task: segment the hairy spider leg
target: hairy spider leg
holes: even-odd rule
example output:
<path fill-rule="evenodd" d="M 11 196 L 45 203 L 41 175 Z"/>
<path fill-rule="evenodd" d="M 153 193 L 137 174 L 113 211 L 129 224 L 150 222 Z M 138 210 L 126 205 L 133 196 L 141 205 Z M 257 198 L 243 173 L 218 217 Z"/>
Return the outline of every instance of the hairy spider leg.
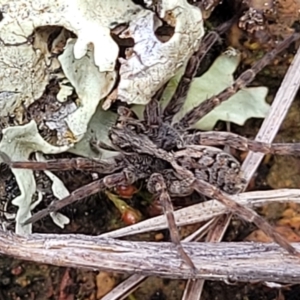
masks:
<path fill-rule="evenodd" d="M 220 39 L 220 35 L 226 32 L 230 27 L 235 19 L 235 18 L 226 22 L 219 26 L 213 31 L 209 32 L 203 39 L 199 48 L 188 61 L 185 71 L 178 84 L 175 92 L 171 99 L 165 108 L 163 114 L 163 120 L 166 122 L 171 123 L 174 115 L 178 113 L 182 107 L 186 98 L 191 84 L 194 78 L 201 63 L 205 56 L 215 43 Z"/>
<path fill-rule="evenodd" d="M 285 155 L 300 155 L 300 143 L 268 143 L 251 140 L 233 133 L 227 132 L 221 132 L 211 131 L 209 132 L 197 132 L 193 134 L 188 135 L 183 138 L 185 143 L 192 145 L 198 144 L 208 146 L 215 146 L 226 145 L 241 151 L 249 151 L 258 152 L 266 154 Z"/>
<path fill-rule="evenodd" d="M 103 179 L 101 179 L 92 182 L 84 186 L 79 188 L 74 191 L 69 195 L 66 197 L 62 199 L 57 201 L 53 201 L 48 207 L 39 211 L 29 218 L 22 224 L 24 225 L 28 225 L 26 224 L 34 223 L 41 219 L 45 217 L 49 214 L 57 211 L 68 205 L 92 195 L 104 190 L 106 187 L 104 184 Z"/>
<path fill-rule="evenodd" d="M 162 122 L 162 117 L 161 119 L 162 114 L 162 110 L 161 106 L 157 100 L 155 100 L 159 98 L 157 95 L 145 106 L 144 115 L 144 119 L 148 126 L 148 127 L 152 128 L 156 128 L 160 126 L 161 126 Z"/>
<path fill-rule="evenodd" d="M 111 175 L 107 175 L 107 176 L 99 180 L 94 181 L 84 186 L 77 189 L 70 194 L 66 197 L 62 199 L 57 201 L 53 201 L 48 207 L 36 213 L 31 217 L 24 222 L 24 225 L 36 222 L 49 214 L 49 213 L 58 211 L 59 210 L 66 206 L 102 191 L 108 188 L 113 187 L 117 185 L 122 185 L 127 183 L 126 179 L 123 172 L 119 172 L 121 173 L 116 173 Z"/>
<path fill-rule="evenodd" d="M 162 175 L 158 173 L 151 174 L 151 176 L 147 184 L 147 189 L 153 194 L 158 196 L 164 212 L 167 222 L 170 234 L 171 240 L 175 245 L 178 252 L 183 260 L 194 272 L 196 272 L 196 268 L 194 264 L 189 256 L 185 251 L 182 246 L 178 229 L 175 219 L 174 215 L 174 211 L 171 199 L 169 194 L 167 188 L 165 181 Z"/>
<path fill-rule="evenodd" d="M 64 159 L 66 158 L 57 159 L 53 159 L 45 161 L 12 161 L 8 155 L 0 150 L 0 157 L 3 163 L 7 164 L 9 167 L 19 169 L 29 169 L 39 171 L 46 171 L 44 170 L 53 171 L 58 171 L 81 170 L 85 170 L 97 172 L 104 174 L 109 174 L 114 172 L 124 167 L 122 160 L 117 157 L 99 160 L 87 158 L 72 158 Z"/>
<path fill-rule="evenodd" d="M 256 213 L 256 212 L 249 208 L 241 205 L 232 199 L 229 194 L 222 191 L 218 188 L 202 180 L 196 179 L 193 184 L 193 187 L 198 193 L 203 194 L 211 198 L 214 198 L 220 202 L 224 205 L 233 213 L 246 220 L 247 221 L 252 222 L 260 229 L 270 237 L 278 244 L 290 254 L 300 256 L 300 253 L 280 234 L 263 218 Z"/>
<path fill-rule="evenodd" d="M 291 35 L 278 44 L 276 48 L 264 55 L 264 57 L 257 61 L 251 69 L 249 69 L 242 73 L 232 85 L 224 90 L 216 96 L 211 97 L 195 107 L 184 116 L 178 123 L 174 124 L 174 127 L 182 130 L 190 128 L 197 122 L 211 111 L 217 106 L 223 102 L 227 100 L 239 90 L 243 88 L 253 81 L 256 75 L 267 65 L 281 52 L 289 46 L 293 42 L 300 38 L 300 34 L 296 33 Z"/>

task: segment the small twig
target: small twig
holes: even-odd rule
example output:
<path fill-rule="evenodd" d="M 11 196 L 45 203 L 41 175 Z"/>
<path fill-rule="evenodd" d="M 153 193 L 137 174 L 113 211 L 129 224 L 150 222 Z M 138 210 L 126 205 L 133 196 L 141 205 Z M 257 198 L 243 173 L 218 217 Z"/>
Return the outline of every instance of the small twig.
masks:
<path fill-rule="evenodd" d="M 122 300 L 126 298 L 148 277 L 142 275 L 136 274 L 135 274 L 123 281 L 118 285 L 111 291 L 103 297 L 102 296 L 101 300 L 113 300 L 117 299 L 118 300 Z"/>
<path fill-rule="evenodd" d="M 211 241 L 212 242 L 218 242 L 218 240 L 219 236 L 224 234 L 224 227 L 226 232 L 226 226 L 223 226 L 223 222 L 224 222 L 228 219 L 227 215 L 223 215 L 219 218 L 215 218 L 210 220 L 211 225 L 209 228 L 208 233 L 205 240 L 207 242 Z M 205 280 L 188 280 L 181 300 L 197 300 L 199 299 L 199 295 L 201 295 Z M 215 230 L 213 229 L 218 229 L 219 230 Z M 208 221 L 205 225 L 207 225 Z"/>
<path fill-rule="evenodd" d="M 272 104 L 271 110 L 269 114 L 265 119 L 255 139 L 257 141 L 271 143 L 275 137 L 292 103 L 299 88 L 300 82 L 300 74 L 299 70 L 300 64 L 300 48 L 299 48 L 288 70 L 280 87 Z M 255 172 L 263 158 L 265 154 L 259 153 L 249 152 L 242 166 L 244 177 L 248 185 Z M 224 219 L 224 233 L 228 226 L 230 220 L 231 220 L 230 214 L 225 221 Z M 199 287 L 203 287 L 204 282 L 202 280 L 191 283 L 192 285 L 199 285 Z M 223 234 L 219 234 L 219 241 L 223 239 Z M 199 299 L 201 298 L 202 288 L 199 294 Z M 219 228 L 213 228 L 218 231 Z M 212 233 L 215 239 L 217 237 Z M 192 288 L 197 289 L 197 287 L 195 286 Z"/>
<path fill-rule="evenodd" d="M 250 207 L 259 207 L 271 203 L 285 203 L 289 202 L 300 203 L 300 189 L 279 189 L 281 190 L 262 191 L 248 192 L 237 195 L 233 195 L 232 198 L 237 202 L 242 205 Z M 210 200 L 205 202 L 196 204 L 191 206 L 180 209 L 174 212 L 176 222 L 177 226 L 183 226 L 211 220 L 209 219 L 228 213 L 228 209 L 216 200 Z M 168 228 L 165 216 L 161 215 L 138 223 L 133 225 L 102 234 L 101 237 L 106 237 L 115 238 L 127 236 L 156 230 L 160 230 Z"/>
<path fill-rule="evenodd" d="M 183 264 L 173 243 L 137 242 L 132 242 L 81 235 L 41 234 L 34 234 L 28 237 L 22 237 L 11 233 L 0 231 L 0 254 L 12 256 L 18 259 L 27 260 L 60 266 L 76 268 L 83 268 L 91 270 L 99 269 L 103 270 L 129 273 L 185 279 L 190 278 L 191 272 L 189 267 Z M 190 256 L 197 268 L 194 278 L 216 280 L 233 280 L 246 282 L 253 281 L 278 281 L 286 283 L 299 283 L 300 259 L 296 257 L 285 254 L 281 248 L 275 244 L 245 243 L 206 243 L 190 242 L 183 244 L 185 250 Z M 300 244 L 293 245 L 300 251 Z"/>
<path fill-rule="evenodd" d="M 300 66 L 300 48 L 299 48 L 290 66 L 278 91 L 272 104 L 271 109 L 269 115 L 265 119 L 255 139 L 257 141 L 268 143 L 272 143 L 292 103 L 299 88 L 300 84 L 300 74 L 299 70 Z M 242 170 L 244 175 L 244 178 L 249 182 L 253 176 L 256 170 L 264 156 L 264 154 L 260 153 L 249 152 L 242 166 Z"/>
<path fill-rule="evenodd" d="M 147 276 L 134 274 L 126 279 L 107 294 L 105 296 L 102 300 L 121 300 L 127 298 L 125 297 L 134 291 L 134 290 L 138 288 L 139 284 L 147 278 Z M 189 242 L 195 240 L 199 240 L 204 237 L 207 233 L 210 227 L 213 223 L 213 220 L 206 222 L 206 224 L 181 241 L 184 242 Z"/>

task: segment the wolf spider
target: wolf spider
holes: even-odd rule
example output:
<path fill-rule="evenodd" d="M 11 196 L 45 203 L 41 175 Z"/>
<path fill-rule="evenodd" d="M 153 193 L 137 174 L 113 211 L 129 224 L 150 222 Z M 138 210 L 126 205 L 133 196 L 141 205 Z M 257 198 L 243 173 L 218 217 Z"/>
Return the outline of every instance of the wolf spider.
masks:
<path fill-rule="evenodd" d="M 262 69 L 280 52 L 293 42 L 299 38 L 299 34 L 292 35 L 279 44 L 275 49 L 268 53 L 251 68 L 240 75 L 233 85 L 219 94 L 205 101 L 186 114 L 177 124 L 171 124 L 173 116 L 179 111 L 182 106 L 191 82 L 202 59 L 210 46 L 216 41 L 218 34 L 212 31 L 204 39 L 200 48 L 190 59 L 174 96 L 163 111 L 155 97 L 146 107 L 144 113 L 144 120 L 138 120 L 135 115 L 130 109 L 123 107 L 118 108 L 119 119 L 109 132 L 112 147 L 120 152 L 117 156 L 109 159 L 96 160 L 84 158 L 50 160 L 45 162 L 28 161 L 24 162 L 12 162 L 5 153 L 0 153 L 1 158 L 12 168 L 60 171 L 73 169 L 88 170 L 106 175 L 102 178 L 94 181 L 76 190 L 62 200 L 53 202 L 46 208 L 36 213 L 24 223 L 28 224 L 34 222 L 53 212 L 57 211 L 65 206 L 98 192 L 118 186 L 130 185 L 139 180 L 146 182 L 149 192 L 157 195 L 161 201 L 170 231 L 171 239 L 175 244 L 182 258 L 191 268 L 195 269 L 194 264 L 181 246 L 180 239 L 173 213 L 172 197 L 182 197 L 196 192 L 218 200 L 240 217 L 255 224 L 290 254 L 299 255 L 296 250 L 287 240 L 274 230 L 272 226 L 254 211 L 235 202 L 230 195 L 238 193 L 242 188 L 245 182 L 241 173 L 239 162 L 229 154 L 210 145 L 227 145 L 243 151 L 251 151 L 284 155 L 296 155 L 300 153 L 300 143 L 292 144 L 268 144 L 249 140 L 236 134 L 225 132 L 192 132 L 189 128 L 215 107 L 252 81 L 258 72 Z M 219 33 L 225 28 L 220 28 Z"/>

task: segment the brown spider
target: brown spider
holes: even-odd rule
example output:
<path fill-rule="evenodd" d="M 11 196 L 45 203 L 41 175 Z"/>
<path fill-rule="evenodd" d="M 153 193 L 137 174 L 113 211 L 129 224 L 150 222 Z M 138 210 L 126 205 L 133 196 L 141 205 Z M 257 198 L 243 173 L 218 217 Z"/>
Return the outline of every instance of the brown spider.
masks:
<path fill-rule="evenodd" d="M 238 193 L 242 189 L 244 182 L 240 169 L 239 162 L 229 154 L 209 145 L 228 145 L 243 151 L 248 150 L 257 152 L 295 155 L 300 153 L 300 143 L 294 144 L 268 144 L 249 140 L 243 137 L 227 132 L 198 132 L 190 133 L 189 128 L 215 107 L 252 81 L 257 73 L 269 63 L 280 52 L 294 41 L 300 37 L 297 33 L 278 44 L 277 48 L 267 54 L 250 69 L 245 71 L 236 81 L 233 85 L 214 97 L 205 101 L 186 115 L 176 125 L 171 125 L 172 118 L 179 111 L 182 106 L 190 84 L 202 58 L 207 51 L 207 45 L 211 46 L 218 36 L 215 32 L 206 36 L 199 51 L 190 59 L 183 77 L 174 96 L 163 112 L 155 98 L 147 105 L 144 114 L 144 120 L 138 120 L 132 111 L 121 106 L 118 111 L 119 118 L 116 124 L 110 129 L 109 135 L 112 145 L 121 153 L 114 158 L 96 161 L 91 159 L 82 158 L 51 160 L 44 162 L 27 161 L 23 162 L 12 162 L 6 154 L 0 153 L 1 158 L 12 168 L 20 168 L 38 170 L 58 170 L 83 169 L 108 175 L 78 189 L 62 200 L 53 202 L 45 209 L 40 211 L 27 220 L 26 224 L 35 222 L 52 212 L 57 211 L 67 205 L 103 190 L 122 185 L 130 185 L 139 180 L 145 181 L 150 192 L 158 195 L 164 209 L 170 231 L 171 239 L 175 244 L 182 258 L 191 268 L 195 268 L 193 263 L 181 245 L 180 240 L 173 213 L 171 198 L 189 195 L 195 191 L 208 197 L 217 199 L 226 206 L 234 213 L 246 220 L 254 223 L 290 254 L 298 254 L 296 250 L 287 240 L 274 230 L 272 226 L 254 211 L 235 202 L 230 195 Z M 219 27 L 219 32 L 225 31 L 226 25 Z"/>

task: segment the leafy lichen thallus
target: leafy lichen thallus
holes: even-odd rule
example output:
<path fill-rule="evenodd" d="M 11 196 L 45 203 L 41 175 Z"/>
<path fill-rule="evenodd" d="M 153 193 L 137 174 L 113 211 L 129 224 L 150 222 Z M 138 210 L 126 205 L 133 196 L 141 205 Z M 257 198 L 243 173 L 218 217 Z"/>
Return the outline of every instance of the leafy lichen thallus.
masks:
<path fill-rule="evenodd" d="M 155 98 L 145 107 L 144 120 L 138 120 L 130 110 L 125 108 L 119 108 L 119 119 L 109 132 L 109 137 L 113 146 L 121 153 L 112 159 L 95 161 L 90 159 L 82 158 L 50 160 L 43 162 L 30 161 L 22 162 L 12 162 L 6 154 L 1 154 L 2 159 L 13 168 L 21 168 L 37 170 L 65 170 L 76 169 L 95 170 L 102 174 L 102 178 L 81 187 L 62 200 L 53 202 L 45 209 L 38 212 L 28 219 L 26 223 L 35 222 L 50 213 L 58 210 L 67 205 L 103 190 L 122 185 L 130 185 L 138 181 L 143 181 L 150 192 L 157 195 L 161 201 L 168 224 L 171 238 L 184 262 L 197 273 L 196 267 L 182 246 L 173 213 L 172 197 L 182 197 L 196 192 L 218 200 L 243 219 L 254 223 L 291 255 L 299 255 L 295 248 L 266 221 L 254 211 L 235 202 L 231 197 L 243 188 L 244 182 L 239 162 L 229 154 L 212 145 L 225 145 L 244 151 L 250 150 L 255 152 L 270 153 L 281 155 L 298 155 L 300 151 L 300 143 L 288 144 L 267 144 L 250 140 L 238 135 L 226 132 L 189 132 L 192 125 L 198 121 L 216 106 L 226 100 L 240 89 L 250 83 L 258 72 L 268 64 L 280 52 L 294 41 L 299 38 L 298 34 L 291 35 L 283 41 L 272 51 L 239 76 L 232 86 L 196 107 L 175 124 L 171 124 L 173 117 L 182 107 L 189 85 L 207 48 L 215 39 L 216 33 L 209 33 L 205 38 L 200 48 L 190 60 L 175 94 L 163 111 Z"/>

